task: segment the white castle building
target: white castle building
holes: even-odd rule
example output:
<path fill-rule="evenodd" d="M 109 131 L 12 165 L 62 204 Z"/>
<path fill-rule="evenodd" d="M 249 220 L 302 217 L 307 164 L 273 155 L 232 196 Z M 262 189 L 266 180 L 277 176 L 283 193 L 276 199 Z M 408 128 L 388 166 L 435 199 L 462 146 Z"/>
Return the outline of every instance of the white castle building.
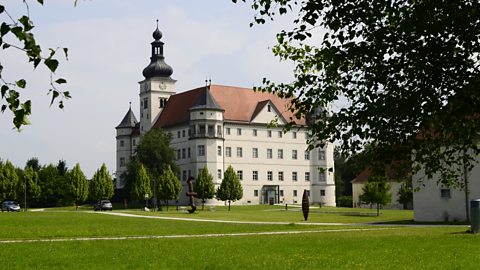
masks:
<path fill-rule="evenodd" d="M 153 34 L 151 62 L 143 71 L 144 80 L 140 81 L 140 122 L 130 108 L 116 129 L 117 133 L 116 140 L 116 173 L 117 177 L 116 188 L 121 189 L 125 184 L 121 176 L 126 170 L 127 163 L 133 155 L 142 134 L 153 128 L 161 128 L 172 134 L 172 146 L 176 152 L 176 162 L 180 168 L 178 177 L 182 183 L 181 202 L 185 202 L 186 181 L 189 176 L 196 178 L 198 171 L 207 166 L 217 188 L 221 184 L 224 171 L 231 165 L 235 169 L 243 187 L 243 198 L 235 203 L 244 204 L 286 203 L 300 203 L 304 189 L 309 192 L 311 203 L 321 203 L 322 205 L 335 206 L 335 190 L 333 170 L 333 144 L 327 144 L 325 148 L 308 150 L 306 123 L 305 119 L 296 119 L 289 109 L 289 101 L 270 93 L 255 92 L 251 89 L 217 85 L 210 85 L 183 92 L 177 94 L 175 86 L 176 80 L 171 78 L 173 70 L 164 60 L 162 34 L 157 27 Z M 282 127 L 292 119 L 296 124 L 289 132 L 284 133 Z M 276 120 L 277 127 L 269 127 L 272 120 Z"/>

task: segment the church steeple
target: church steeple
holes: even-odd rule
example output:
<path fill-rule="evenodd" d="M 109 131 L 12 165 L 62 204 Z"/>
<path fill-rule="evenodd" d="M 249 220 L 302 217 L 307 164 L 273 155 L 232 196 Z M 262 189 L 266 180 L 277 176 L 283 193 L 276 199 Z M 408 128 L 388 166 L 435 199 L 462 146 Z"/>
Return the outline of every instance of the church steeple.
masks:
<path fill-rule="evenodd" d="M 157 22 L 157 26 L 156 30 L 152 33 L 154 40 L 151 44 L 151 55 L 150 59 L 151 61 L 149 65 L 143 70 L 143 75 L 145 79 L 149 79 L 153 77 L 160 77 L 169 78 L 173 73 L 172 67 L 165 63 L 164 58 L 163 52 L 163 47 L 164 43 L 160 39 L 162 38 L 162 34 L 158 27 L 158 19 Z"/>

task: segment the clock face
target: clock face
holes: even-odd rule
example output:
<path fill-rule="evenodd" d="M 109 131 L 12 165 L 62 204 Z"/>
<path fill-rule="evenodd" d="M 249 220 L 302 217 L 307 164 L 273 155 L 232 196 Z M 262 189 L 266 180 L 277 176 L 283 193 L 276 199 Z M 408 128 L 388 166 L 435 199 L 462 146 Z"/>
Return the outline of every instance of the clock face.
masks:
<path fill-rule="evenodd" d="M 165 90 L 167 87 L 165 83 L 163 82 L 162 81 L 159 85 L 159 87 L 161 90 Z"/>
<path fill-rule="evenodd" d="M 148 83 L 144 83 L 144 91 L 148 91 L 149 89 L 149 84 Z"/>

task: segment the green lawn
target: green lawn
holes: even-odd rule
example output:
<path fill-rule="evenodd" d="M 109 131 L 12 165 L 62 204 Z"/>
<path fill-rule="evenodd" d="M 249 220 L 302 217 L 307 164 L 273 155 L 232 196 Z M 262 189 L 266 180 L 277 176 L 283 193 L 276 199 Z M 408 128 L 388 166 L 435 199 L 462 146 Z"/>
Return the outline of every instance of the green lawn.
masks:
<path fill-rule="evenodd" d="M 480 248 L 480 236 L 465 233 L 467 226 L 444 227 L 346 226 L 325 226 L 234 224 L 184 221 L 114 216 L 82 211 L 68 211 L 62 212 L 46 211 L 22 213 L 0 213 L 0 241 L 8 240 L 37 239 L 41 240 L 82 237 L 143 236 L 168 236 L 176 238 L 136 239 L 78 241 L 0 243 L 0 269 L 473 269 L 477 270 L 480 260 L 474 253 Z M 288 222 L 299 222 L 299 212 L 269 211 L 273 209 L 265 206 L 245 207 L 236 206 L 229 212 L 220 207 L 214 212 L 204 211 L 194 215 L 174 212 L 148 213 L 149 215 L 189 217 L 215 219 L 226 218 L 252 221 L 273 220 Z M 183 235 L 193 235 L 271 232 L 284 232 L 303 231 L 299 234 L 279 235 L 252 235 L 179 238 Z M 327 217 L 343 219 L 344 215 L 331 213 L 335 210 L 347 212 L 348 209 L 321 208 L 329 213 L 311 213 L 316 223 L 316 214 L 323 220 Z M 385 211 L 384 216 L 401 217 L 401 213 Z M 412 212 L 401 212 L 408 219 Z M 137 214 L 147 214 L 139 211 L 128 211 Z M 367 229 L 361 232 L 358 228 Z"/>
<path fill-rule="evenodd" d="M 228 211 L 228 207 L 223 206 L 207 207 L 202 211 L 200 206 L 194 214 L 190 214 L 184 211 L 176 211 L 176 207 L 170 207 L 168 213 L 166 210 L 157 212 L 144 212 L 136 210 L 129 210 L 139 214 L 173 217 L 183 217 L 205 219 L 214 219 L 238 221 L 265 221 L 282 222 L 303 223 L 357 223 L 380 222 L 395 221 L 404 223 L 413 219 L 413 211 L 408 210 L 381 210 L 380 214 L 377 218 L 375 209 L 354 208 L 316 207 L 311 207 L 307 222 L 304 221 L 300 206 L 290 206 L 285 211 L 285 206 L 256 205 L 254 206 L 232 206 L 231 211 Z"/>

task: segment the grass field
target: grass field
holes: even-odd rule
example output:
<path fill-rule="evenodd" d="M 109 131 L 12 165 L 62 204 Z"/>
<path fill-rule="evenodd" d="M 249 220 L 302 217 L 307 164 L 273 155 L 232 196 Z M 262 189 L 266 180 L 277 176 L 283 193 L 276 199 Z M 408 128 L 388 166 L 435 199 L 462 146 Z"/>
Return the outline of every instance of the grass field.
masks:
<path fill-rule="evenodd" d="M 349 209 L 323 208 L 311 213 L 309 222 L 335 222 L 356 223 L 348 226 L 303 226 L 300 212 L 290 211 L 280 211 L 279 207 L 256 206 L 244 207 L 236 206 L 229 212 L 219 206 L 213 211 L 201 211 L 193 215 L 175 211 L 148 213 L 131 210 L 124 212 L 163 217 L 192 217 L 200 219 L 214 219 L 252 221 L 280 221 L 288 224 L 251 224 L 217 223 L 116 216 L 83 211 L 53 211 L 18 213 L 0 213 L 0 269 L 246 269 L 461 269 L 478 269 L 480 258 L 474 254 L 480 247 L 480 236 L 465 233 L 468 226 L 407 227 L 358 225 L 361 221 L 372 222 L 377 217 L 354 216 L 352 212 L 345 215 L 331 212 L 353 210 Z M 411 220 L 411 211 L 392 212 L 385 210 L 379 220 Z M 94 241 L 92 237 L 102 237 Z M 125 237 L 120 240 L 113 237 Z"/>

